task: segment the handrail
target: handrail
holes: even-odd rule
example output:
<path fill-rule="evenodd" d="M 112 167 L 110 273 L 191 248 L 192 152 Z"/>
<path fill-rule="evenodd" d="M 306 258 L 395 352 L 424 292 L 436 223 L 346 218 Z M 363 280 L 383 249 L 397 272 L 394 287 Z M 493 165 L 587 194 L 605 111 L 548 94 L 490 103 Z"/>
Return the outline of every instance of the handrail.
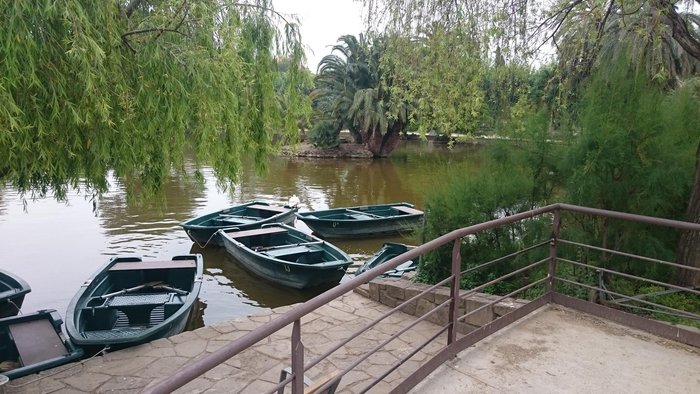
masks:
<path fill-rule="evenodd" d="M 555 213 L 555 228 L 558 228 L 558 212 L 565 211 L 607 217 L 675 228 L 679 229 L 700 231 L 700 224 L 651 217 L 560 203 L 556 203 L 543 207 L 454 230 L 389 260 L 385 263 L 369 270 L 346 282 L 342 283 L 310 300 L 291 309 L 286 313 L 211 353 L 181 368 L 171 376 L 146 389 L 145 393 L 168 393 L 180 387 L 220 364 L 256 343 L 292 323 L 298 324 L 300 318 L 361 285 L 368 282 L 384 272 L 446 244 L 456 241 L 466 236 L 523 220 L 537 217 L 549 213 Z M 551 269 L 555 263 L 556 258 L 550 258 L 550 283 L 554 278 Z M 297 375 L 293 382 L 298 387 L 301 381 Z M 459 257 L 458 241 L 454 247 Z M 553 243 L 553 253 L 556 254 L 555 243 Z M 293 368 L 293 373 L 296 374 L 300 371 Z"/>

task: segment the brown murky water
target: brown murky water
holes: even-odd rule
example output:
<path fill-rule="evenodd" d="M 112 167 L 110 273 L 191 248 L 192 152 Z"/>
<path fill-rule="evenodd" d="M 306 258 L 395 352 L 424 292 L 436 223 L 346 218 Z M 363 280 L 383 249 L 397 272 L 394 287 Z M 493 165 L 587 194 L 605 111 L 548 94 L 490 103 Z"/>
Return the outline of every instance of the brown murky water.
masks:
<path fill-rule="evenodd" d="M 391 158 L 386 160 L 317 160 L 270 158 L 268 174 L 258 177 L 252 170 L 244 170 L 239 186 L 228 192 L 219 191 L 210 169 L 204 169 L 205 185 L 172 181 L 166 185 L 167 207 L 155 208 L 135 207 L 127 204 L 124 190 L 114 181 L 113 188 L 97 202 L 97 209 L 93 212 L 93 203 L 79 192 L 71 194 L 67 203 L 56 202 L 53 198 L 27 201 L 26 212 L 21 198 L 12 188 L 0 188 L 0 245 L 2 253 L 1 267 L 17 274 L 29 282 L 33 290 L 26 298 L 23 311 L 53 308 L 63 315 L 70 300 L 81 284 L 112 256 L 134 254 L 150 259 L 168 259 L 176 254 L 199 253 L 204 254 L 205 278 L 200 297 L 200 307 L 190 323 L 191 328 L 226 320 L 309 299 L 324 290 L 301 291 L 277 286 L 250 274 L 222 249 L 213 248 L 201 249 L 192 243 L 178 224 L 186 219 L 259 197 L 284 204 L 294 193 L 301 199 L 301 211 L 343 206 L 406 201 L 422 208 L 425 189 L 433 186 L 442 169 L 454 162 L 468 161 L 478 167 L 478 151 L 465 148 L 448 151 L 443 147 L 417 143 L 410 143 L 399 148 Z M 332 241 L 360 263 L 388 240 L 411 243 L 416 241 L 399 237 Z M 302 222 L 297 221 L 296 227 L 311 232 Z"/>

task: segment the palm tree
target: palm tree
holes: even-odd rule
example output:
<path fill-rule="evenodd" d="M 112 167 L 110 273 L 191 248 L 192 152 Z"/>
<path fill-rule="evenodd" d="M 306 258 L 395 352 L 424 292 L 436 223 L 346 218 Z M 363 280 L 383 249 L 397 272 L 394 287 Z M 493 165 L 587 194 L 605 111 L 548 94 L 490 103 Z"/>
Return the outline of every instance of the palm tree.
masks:
<path fill-rule="evenodd" d="M 357 37 L 350 35 L 340 37 L 337 44 L 333 46 L 331 54 L 324 57 L 319 64 L 316 82 L 316 88 L 312 93 L 312 98 L 321 120 L 333 122 L 339 131 L 345 128 L 349 130 L 356 143 L 362 143 L 377 157 L 386 157 L 397 146 L 400 134 L 408 124 L 408 104 L 392 104 L 390 98 L 390 76 L 380 68 L 381 55 L 384 49 L 385 39 L 381 37 L 374 37 L 370 39 L 363 35 Z"/>

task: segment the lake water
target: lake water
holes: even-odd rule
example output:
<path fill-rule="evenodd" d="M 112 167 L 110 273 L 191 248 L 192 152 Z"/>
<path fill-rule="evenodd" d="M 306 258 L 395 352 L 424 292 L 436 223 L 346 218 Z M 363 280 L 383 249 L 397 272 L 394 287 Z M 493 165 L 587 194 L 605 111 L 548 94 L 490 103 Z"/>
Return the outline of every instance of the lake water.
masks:
<path fill-rule="evenodd" d="M 189 329 L 260 312 L 272 308 L 308 300 L 323 290 L 302 291 L 276 286 L 249 273 L 221 248 L 199 249 L 177 224 L 187 219 L 253 199 L 264 199 L 283 204 L 294 194 L 301 199 L 301 211 L 325 209 L 335 207 L 406 201 L 423 209 L 424 191 L 435 186 L 442 169 L 456 162 L 466 161 L 478 168 L 478 151 L 465 148 L 450 150 L 425 143 L 409 143 L 401 146 L 388 160 L 338 160 L 271 157 L 266 175 L 257 175 L 249 167 L 243 170 L 239 185 L 227 192 L 221 192 L 210 169 L 203 168 L 205 179 L 203 184 L 172 180 L 164 187 L 168 206 L 155 208 L 127 204 L 125 190 L 114 180 L 110 191 L 93 202 L 80 192 L 70 193 L 67 202 L 58 202 L 51 198 L 24 201 L 13 188 L 0 188 L 0 244 L 3 256 L 0 267 L 24 278 L 32 287 L 22 309 L 25 313 L 40 309 L 57 309 L 63 316 L 71 299 L 82 283 L 114 255 L 140 255 L 147 259 L 169 259 L 176 254 L 203 253 L 205 273 L 198 311 L 189 322 Z M 416 240 L 395 237 L 332 241 L 360 263 L 387 241 L 412 243 Z M 294 226 L 307 232 L 311 230 L 298 220 Z"/>

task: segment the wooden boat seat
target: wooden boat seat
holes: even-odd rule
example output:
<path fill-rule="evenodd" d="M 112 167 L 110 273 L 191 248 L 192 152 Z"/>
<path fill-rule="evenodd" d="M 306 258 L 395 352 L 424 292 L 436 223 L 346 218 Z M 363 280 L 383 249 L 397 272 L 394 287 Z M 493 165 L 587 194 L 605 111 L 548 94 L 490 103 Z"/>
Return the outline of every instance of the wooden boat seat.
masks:
<path fill-rule="evenodd" d="M 349 213 L 348 216 L 353 219 L 360 220 L 369 220 L 377 218 L 375 217 L 364 214 L 358 213 Z"/>
<path fill-rule="evenodd" d="M 273 234 L 286 233 L 287 229 L 280 227 L 266 227 L 258 229 L 239 231 L 226 232 L 227 235 L 232 238 L 236 238 L 256 236 L 262 235 Z"/>
<path fill-rule="evenodd" d="M 232 215 L 221 215 L 217 220 L 226 224 L 251 224 L 261 220 L 261 218 L 257 218 L 247 217 Z"/>
<path fill-rule="evenodd" d="M 324 252 L 320 249 L 312 248 L 306 245 L 300 245 L 298 246 L 293 246 L 282 248 L 271 249 L 263 252 L 269 256 L 280 259 L 292 262 L 296 262 L 308 264 L 313 264 L 317 262 L 320 262 Z"/>
<path fill-rule="evenodd" d="M 262 252 L 270 256 L 276 257 L 294 254 L 302 254 L 311 251 L 309 247 L 305 245 L 298 246 L 294 246 L 272 249 Z"/>
<path fill-rule="evenodd" d="M 383 218 L 383 216 L 382 216 L 368 212 L 366 212 L 350 209 L 346 209 L 346 211 L 350 217 L 360 220 L 367 220 L 372 219 Z"/>
<path fill-rule="evenodd" d="M 248 208 L 262 210 L 275 212 L 279 213 L 283 213 L 289 211 L 289 209 L 287 208 L 276 206 L 271 206 L 258 204 L 255 204 L 248 206 Z"/>
<path fill-rule="evenodd" d="M 423 212 L 419 210 L 410 207 L 404 206 L 392 206 L 392 208 L 400 212 L 400 213 L 411 214 L 423 214 Z"/>
<path fill-rule="evenodd" d="M 109 270 L 111 272 L 117 271 L 138 270 L 172 269 L 186 269 L 184 268 L 196 269 L 196 262 L 193 260 L 169 260 L 167 261 L 156 261 L 134 262 L 120 262 L 113 265 Z"/>
<path fill-rule="evenodd" d="M 176 293 L 153 293 L 151 294 L 125 294 L 112 296 L 105 302 L 106 306 L 115 307 L 133 306 L 156 305 L 161 305 L 171 301 Z"/>
<path fill-rule="evenodd" d="M 25 366 L 34 364 L 51 359 L 66 356 L 69 354 L 61 338 L 56 331 L 54 327 L 48 319 L 36 320 L 9 325 L 9 332 L 13 339 L 18 352 L 21 365 Z"/>

